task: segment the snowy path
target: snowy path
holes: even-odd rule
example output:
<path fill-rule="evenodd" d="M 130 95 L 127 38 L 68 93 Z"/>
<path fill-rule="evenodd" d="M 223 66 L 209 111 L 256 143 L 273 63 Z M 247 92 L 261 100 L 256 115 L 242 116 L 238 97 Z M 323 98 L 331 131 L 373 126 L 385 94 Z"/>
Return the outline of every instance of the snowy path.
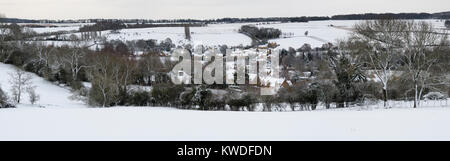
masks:
<path fill-rule="evenodd" d="M 263 113 L 259 112 L 214 112 L 188 111 L 165 108 L 116 107 L 108 109 L 93 108 L 47 109 L 32 108 L 0 109 L 0 140 L 450 140 L 450 108 L 400 109 L 364 111 L 331 111 Z"/>

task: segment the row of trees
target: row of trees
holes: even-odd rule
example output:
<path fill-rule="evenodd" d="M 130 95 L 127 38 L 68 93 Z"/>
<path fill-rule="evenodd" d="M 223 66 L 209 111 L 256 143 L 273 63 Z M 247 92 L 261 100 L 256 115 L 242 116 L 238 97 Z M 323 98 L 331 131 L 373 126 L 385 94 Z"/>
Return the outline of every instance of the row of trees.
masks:
<path fill-rule="evenodd" d="M 270 39 L 279 38 L 281 34 L 281 30 L 273 28 L 259 28 L 255 26 L 249 25 L 244 25 L 240 28 L 239 32 L 249 35 L 251 37 L 257 38 L 257 39 L 261 40 L 265 40 Z"/>
<path fill-rule="evenodd" d="M 368 13 L 364 14 L 358 14 L 340 15 L 336 15 L 331 17 L 331 19 L 336 20 L 374 20 L 390 18 L 391 19 L 431 19 L 435 17 L 433 14 L 427 13 L 397 13 L 399 14 L 391 13 L 383 13 L 379 14 L 371 13 Z"/>
<path fill-rule="evenodd" d="M 138 28 L 145 28 L 166 27 L 183 27 L 187 25 L 191 27 L 201 27 L 205 25 L 206 24 L 201 23 L 197 23 L 189 24 L 191 23 L 185 24 L 181 23 L 175 23 L 157 24 L 135 23 L 137 24 L 126 24 L 121 20 L 106 20 L 102 21 L 99 21 L 92 25 L 86 25 L 80 28 L 79 31 L 82 32 L 102 31 L 109 30 L 117 30 L 124 29 L 129 28 L 127 29 Z"/>
<path fill-rule="evenodd" d="M 11 108 L 15 106 L 9 102 L 9 98 L 5 92 L 1 89 L 1 86 L 0 89 L 0 108 Z"/>

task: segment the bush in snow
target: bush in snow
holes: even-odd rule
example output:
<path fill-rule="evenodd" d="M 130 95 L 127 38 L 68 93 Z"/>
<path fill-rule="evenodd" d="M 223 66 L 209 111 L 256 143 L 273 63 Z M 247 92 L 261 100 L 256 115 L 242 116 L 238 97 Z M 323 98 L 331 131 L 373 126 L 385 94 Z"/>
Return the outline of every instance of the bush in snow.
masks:
<path fill-rule="evenodd" d="M 156 85 L 154 85 L 152 91 L 151 90 L 152 102 L 153 104 L 157 105 L 166 106 L 164 105 L 172 106 L 176 106 L 180 104 L 179 97 L 180 99 L 180 95 L 184 90 L 183 86 L 179 85 L 160 84 Z"/>
<path fill-rule="evenodd" d="M 251 111 L 253 111 L 253 105 L 256 101 L 256 100 L 252 95 L 246 94 L 240 98 L 234 99 L 229 99 L 227 102 L 227 103 L 230 107 L 232 111 L 238 111 L 242 110 L 246 107 Z"/>
<path fill-rule="evenodd" d="M 267 112 L 271 112 L 272 110 L 272 106 L 276 103 L 278 103 L 277 97 L 270 95 L 266 96 L 261 96 L 261 99 L 263 103 L 263 111 Z"/>
<path fill-rule="evenodd" d="M 215 94 L 210 90 L 205 87 L 207 86 L 202 86 L 198 87 L 193 87 L 193 89 L 190 89 L 186 91 L 181 94 L 181 105 L 185 108 L 190 109 L 197 106 L 202 110 L 224 110 L 224 108 L 226 104 L 225 100 L 222 96 Z"/>
<path fill-rule="evenodd" d="M 4 91 L 0 88 L 0 108 L 10 108 L 14 107 L 12 104 L 8 103 L 8 97 Z"/>
<path fill-rule="evenodd" d="M 199 106 L 201 110 L 209 110 L 213 101 L 211 100 L 212 98 L 212 94 L 210 90 L 206 89 L 206 87 L 202 86 L 198 87 L 196 87 L 195 91 L 194 89 L 194 94 L 192 99 L 192 103 Z"/>
<path fill-rule="evenodd" d="M 128 104 L 134 106 L 148 106 L 148 105 L 151 101 L 150 93 L 146 91 L 138 91 L 131 93 L 128 100 Z"/>
<path fill-rule="evenodd" d="M 7 102 L 8 98 L 2 89 L 0 87 L 0 108 L 4 108 L 2 107 L 5 106 Z"/>
<path fill-rule="evenodd" d="M 317 83 L 297 83 L 294 87 L 280 90 L 279 95 L 284 102 L 288 103 L 291 108 L 292 112 L 293 111 L 297 110 L 296 105 L 299 104 L 300 110 L 315 110 L 319 101 L 321 94 L 320 85 Z"/>

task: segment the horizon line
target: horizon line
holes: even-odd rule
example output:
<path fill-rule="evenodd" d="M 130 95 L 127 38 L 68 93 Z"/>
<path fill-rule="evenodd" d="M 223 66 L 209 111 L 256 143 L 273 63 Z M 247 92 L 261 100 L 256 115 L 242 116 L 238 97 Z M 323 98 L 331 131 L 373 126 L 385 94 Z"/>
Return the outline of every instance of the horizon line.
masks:
<path fill-rule="evenodd" d="M 85 18 L 75 19 L 71 18 L 67 19 L 39 19 L 27 18 L 13 17 L 9 17 L 5 16 L 6 14 L 2 13 L 0 13 L 0 15 L 4 15 L 5 17 L 3 18 L 12 19 L 28 20 L 41 21 L 46 21 L 44 20 L 53 21 L 72 21 L 93 20 L 144 20 L 162 21 L 181 20 L 197 20 L 201 21 L 214 20 L 229 18 L 245 19 L 248 18 L 284 18 L 305 17 L 327 17 L 332 18 L 333 16 L 348 15 L 354 15 L 375 14 L 433 14 L 446 13 L 450 13 L 450 9 L 449 11 L 433 12 L 435 13 L 425 12 L 374 12 L 356 13 L 338 14 L 323 16 L 277 16 L 255 17 L 229 17 L 207 18 L 203 18 L 205 19 L 199 18 L 165 18 L 161 19 L 143 18 Z"/>

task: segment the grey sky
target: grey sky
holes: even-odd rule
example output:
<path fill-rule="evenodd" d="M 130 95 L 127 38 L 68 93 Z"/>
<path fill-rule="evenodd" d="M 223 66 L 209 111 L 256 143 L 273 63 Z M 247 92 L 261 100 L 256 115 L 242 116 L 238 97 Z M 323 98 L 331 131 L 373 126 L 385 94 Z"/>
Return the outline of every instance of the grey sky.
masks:
<path fill-rule="evenodd" d="M 122 18 L 167 19 L 189 18 L 202 19 L 232 17 L 266 17 L 279 16 L 283 17 L 292 16 L 330 16 L 336 14 L 365 13 L 371 12 L 378 13 L 392 12 L 396 13 L 401 12 L 433 12 L 450 11 L 450 0 L 343 0 L 0 0 L 0 13 L 4 14 L 8 17 L 38 19 L 74 19 L 97 18 Z"/>

